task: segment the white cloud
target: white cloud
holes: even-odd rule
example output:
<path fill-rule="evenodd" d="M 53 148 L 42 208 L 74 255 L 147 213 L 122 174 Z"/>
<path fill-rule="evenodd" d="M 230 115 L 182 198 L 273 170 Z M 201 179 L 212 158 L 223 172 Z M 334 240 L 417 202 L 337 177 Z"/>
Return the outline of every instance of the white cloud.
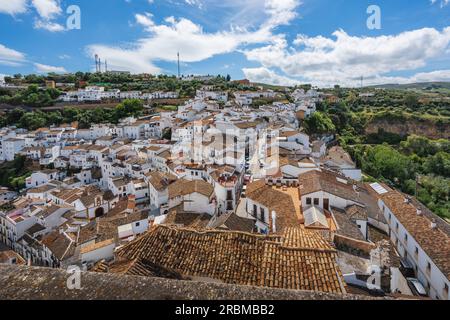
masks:
<path fill-rule="evenodd" d="M 4 13 L 12 15 L 18 14 L 26 12 L 27 8 L 27 0 L 3 0 L 1 1 L 0 2 L 0 13 Z"/>
<path fill-rule="evenodd" d="M 279 75 L 275 72 L 266 68 L 262 67 L 260 68 L 244 68 L 243 71 L 247 79 L 253 82 L 265 83 L 269 84 L 278 85 L 293 86 L 302 83 L 308 83 L 320 87 L 331 87 L 337 84 L 347 87 L 359 87 L 361 84 L 361 78 L 345 78 L 337 80 L 333 77 L 318 77 L 314 79 L 305 79 L 299 80 Z M 385 84 L 403 84 L 427 82 L 445 82 L 450 81 L 450 70 L 436 70 L 438 71 L 424 72 L 415 74 L 409 77 L 379 76 L 375 76 L 364 79 L 363 83 L 365 86 Z"/>
<path fill-rule="evenodd" d="M 253 82 L 258 83 L 262 83 L 275 85 L 294 86 L 301 83 L 300 81 L 279 75 L 275 73 L 275 72 L 263 67 L 258 68 L 244 68 L 243 71 L 246 78 Z"/>
<path fill-rule="evenodd" d="M 65 73 L 67 72 L 65 68 L 63 67 L 58 67 L 42 64 L 38 63 L 34 63 L 34 65 L 36 69 L 37 72 L 42 73 Z"/>
<path fill-rule="evenodd" d="M 145 14 L 136 14 L 135 17 L 137 23 L 141 25 L 147 29 L 149 29 L 155 25 L 152 19 L 152 15 L 150 13 L 146 12 Z"/>
<path fill-rule="evenodd" d="M 378 79 L 391 72 L 406 70 L 414 70 L 425 66 L 428 60 L 444 55 L 450 43 L 450 26 L 441 31 L 431 28 L 427 28 L 406 32 L 391 36 L 367 37 L 359 37 L 351 36 L 340 29 L 333 33 L 334 38 L 298 36 L 294 43 L 298 48 L 290 48 L 286 39 L 281 39 L 267 46 L 245 51 L 246 56 L 250 60 L 260 62 L 266 69 L 277 68 L 292 77 L 300 77 L 307 81 L 325 84 L 344 83 L 349 83 L 362 76 L 368 79 Z"/>
<path fill-rule="evenodd" d="M 299 0 L 265 0 L 265 9 L 267 13 L 270 17 L 268 21 L 265 22 L 265 25 L 271 28 L 281 25 L 290 24 L 288 23 L 298 16 L 295 10 L 301 3 Z"/>
<path fill-rule="evenodd" d="M 199 7 L 197 8 L 202 9 L 203 5 L 203 4 L 202 0 L 184 0 L 185 3 L 189 5 Z"/>
<path fill-rule="evenodd" d="M 35 29 L 43 29 L 52 32 L 60 32 L 65 30 L 65 27 L 60 24 L 54 22 L 43 20 L 36 19 L 34 26 Z"/>
<path fill-rule="evenodd" d="M 54 18 L 62 13 L 62 10 L 60 5 L 59 0 L 32 0 L 32 3 L 41 18 L 48 20 L 54 19 Z"/>
<path fill-rule="evenodd" d="M 277 25 L 288 24 L 295 14 L 290 12 L 295 10 L 300 1 L 294 0 L 284 0 L 278 1 L 266 0 L 264 6 L 268 19 L 255 30 L 250 31 L 243 28 L 232 28 L 228 31 L 205 32 L 201 26 L 185 18 L 177 19 L 173 17 L 167 17 L 163 24 L 156 24 L 149 13 L 135 15 L 136 22 L 144 27 L 150 35 L 126 46 L 113 46 L 94 44 L 87 47 L 88 54 L 92 56 L 97 52 L 103 59 L 107 59 L 111 68 L 122 70 L 129 70 L 133 72 L 148 72 L 157 73 L 161 70 L 155 66 L 155 61 L 176 61 L 178 51 L 184 62 L 195 62 L 202 61 L 217 55 L 233 52 L 248 44 L 266 44 L 277 40 L 281 37 L 273 34 L 273 30 Z"/>
<path fill-rule="evenodd" d="M 446 6 L 450 3 L 450 0 L 440 0 L 440 7 L 442 8 Z M 439 2 L 437 1 L 439 0 L 430 0 L 431 4 L 433 5 Z"/>
<path fill-rule="evenodd" d="M 53 21 L 57 17 L 62 14 L 62 9 L 60 4 L 60 0 L 32 0 L 32 3 L 40 17 L 35 19 L 34 28 L 37 29 L 41 29 L 46 30 L 52 32 L 60 32 L 65 31 L 65 27 L 63 25 Z"/>
<path fill-rule="evenodd" d="M 25 62 L 25 55 L 22 53 L 18 51 L 8 48 L 0 43 L 0 65 L 14 66 L 18 66 Z"/>

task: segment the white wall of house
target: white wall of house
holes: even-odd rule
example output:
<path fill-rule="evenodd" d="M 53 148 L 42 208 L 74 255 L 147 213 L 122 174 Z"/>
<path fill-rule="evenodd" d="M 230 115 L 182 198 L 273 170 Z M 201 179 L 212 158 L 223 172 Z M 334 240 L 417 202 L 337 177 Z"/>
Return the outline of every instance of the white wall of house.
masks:
<path fill-rule="evenodd" d="M 449 289 L 450 285 L 450 281 L 436 265 L 433 261 L 421 247 L 414 238 L 400 222 L 395 215 L 385 204 L 381 199 L 378 204 L 384 215 L 389 227 L 391 241 L 396 247 L 399 254 L 416 268 L 416 275 L 419 281 L 421 282 L 431 298 L 445 300 L 450 300 Z M 447 290 L 444 289 L 446 285 Z"/>
<path fill-rule="evenodd" d="M 248 215 L 248 218 L 253 217 L 257 219 L 255 225 L 259 233 L 267 234 L 268 233 L 270 228 L 269 227 L 270 220 L 269 213 L 269 208 L 255 201 L 250 198 L 246 198 L 246 211 Z"/>
<path fill-rule="evenodd" d="M 29 188 L 34 188 L 49 183 L 50 180 L 54 180 L 58 179 L 58 175 L 57 173 L 53 173 L 49 174 L 42 172 L 34 172 L 30 177 L 26 179 L 26 186 L 29 190 Z"/>
<path fill-rule="evenodd" d="M 138 235 L 145 233 L 148 229 L 149 228 L 149 224 L 148 219 L 143 219 L 145 220 L 136 221 L 132 223 L 125 225 L 119 226 L 118 229 L 118 234 L 120 239 L 124 239 L 137 236 Z"/>
<path fill-rule="evenodd" d="M 114 256 L 115 243 L 113 243 L 108 245 L 86 253 L 80 254 L 81 263 L 83 264 L 85 263 L 89 264 L 91 263 L 95 263 L 104 259 L 107 260 L 111 260 Z"/>
<path fill-rule="evenodd" d="M 3 141 L 3 152 L 4 160 L 9 161 L 13 161 L 16 155 L 24 148 L 25 144 L 25 140 L 21 139 L 13 139 L 9 140 Z"/>
<path fill-rule="evenodd" d="M 314 193 L 308 194 L 306 195 L 302 194 L 301 199 L 303 208 L 313 205 L 315 205 L 324 210 L 324 199 L 329 199 L 330 207 L 335 207 L 340 209 L 344 209 L 349 206 L 356 204 L 356 202 L 333 195 L 323 191 L 319 191 Z M 315 199 L 319 199 L 319 203 L 316 205 L 314 201 Z M 307 198 L 311 198 L 311 203 L 307 203 Z"/>
<path fill-rule="evenodd" d="M 211 215 L 214 215 L 216 207 L 214 203 L 210 203 L 210 202 L 209 198 L 199 193 L 196 192 L 191 194 L 183 196 L 184 204 L 184 210 L 188 212 L 207 213 Z"/>
<path fill-rule="evenodd" d="M 152 207 L 158 208 L 162 206 L 163 204 L 167 204 L 168 202 L 168 189 L 166 188 L 165 190 L 159 191 L 154 188 L 150 183 L 149 185 L 150 199 L 150 203 Z"/>

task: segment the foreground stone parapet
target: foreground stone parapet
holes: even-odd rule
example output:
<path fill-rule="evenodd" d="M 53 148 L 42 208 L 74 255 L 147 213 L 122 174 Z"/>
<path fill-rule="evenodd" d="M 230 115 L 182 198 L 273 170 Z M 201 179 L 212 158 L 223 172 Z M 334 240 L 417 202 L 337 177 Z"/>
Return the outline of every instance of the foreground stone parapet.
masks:
<path fill-rule="evenodd" d="M 375 300 L 371 297 L 345 294 L 333 294 L 309 291 L 302 291 L 275 289 L 201 282 L 172 280 L 160 278 L 151 278 L 99 273 L 81 273 L 81 289 L 71 290 L 67 288 L 67 280 L 70 274 L 63 270 L 59 269 L 40 268 L 21 266 L 0 265 L 0 300 L 7 300 Z"/>

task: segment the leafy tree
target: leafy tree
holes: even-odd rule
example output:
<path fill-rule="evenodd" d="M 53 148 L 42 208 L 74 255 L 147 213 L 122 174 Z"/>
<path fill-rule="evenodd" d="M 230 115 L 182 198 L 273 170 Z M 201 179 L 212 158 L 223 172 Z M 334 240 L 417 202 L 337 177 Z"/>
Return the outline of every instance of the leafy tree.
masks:
<path fill-rule="evenodd" d="M 29 113 L 26 113 L 20 118 L 19 123 L 21 127 L 26 128 L 30 130 L 35 130 L 39 128 L 44 127 L 46 126 L 47 122 L 45 115 L 41 112 L 33 112 Z"/>
<path fill-rule="evenodd" d="M 51 112 L 47 114 L 46 115 L 46 121 L 47 125 L 60 125 L 63 121 L 64 119 L 59 111 L 54 111 L 56 112 Z"/>
<path fill-rule="evenodd" d="M 315 134 L 333 133 L 337 130 L 331 119 L 328 115 L 322 112 L 315 112 L 312 116 L 305 120 L 305 126 L 309 134 Z"/>
<path fill-rule="evenodd" d="M 438 150 L 436 146 L 431 141 L 431 140 L 425 137 L 412 135 L 407 138 L 407 140 L 401 143 L 401 147 L 403 151 L 410 154 L 414 153 L 421 157 L 424 157 L 431 154 L 435 154 Z"/>
<path fill-rule="evenodd" d="M 71 107 L 69 108 L 65 108 L 63 111 L 63 113 L 64 121 L 70 123 L 77 120 L 78 113 L 80 112 L 80 109 L 79 109 Z"/>
<path fill-rule="evenodd" d="M 425 161 L 423 166 L 425 172 L 446 177 L 450 177 L 450 154 L 445 152 L 438 152 L 438 153 L 432 156 L 428 157 Z"/>
<path fill-rule="evenodd" d="M 415 109 L 418 105 L 419 102 L 418 99 L 417 95 L 410 93 L 405 96 L 404 102 L 406 106 L 412 109 Z"/>

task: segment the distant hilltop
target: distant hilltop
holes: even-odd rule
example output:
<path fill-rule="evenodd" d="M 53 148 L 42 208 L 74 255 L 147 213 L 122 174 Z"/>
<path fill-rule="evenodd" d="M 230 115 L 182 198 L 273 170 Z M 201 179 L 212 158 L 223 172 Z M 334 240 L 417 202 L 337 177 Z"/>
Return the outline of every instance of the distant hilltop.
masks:
<path fill-rule="evenodd" d="M 420 89 L 425 90 L 446 89 L 450 89 L 450 82 L 421 82 L 421 83 L 399 84 L 385 84 L 370 86 L 367 87 L 371 88 L 395 89 Z"/>

